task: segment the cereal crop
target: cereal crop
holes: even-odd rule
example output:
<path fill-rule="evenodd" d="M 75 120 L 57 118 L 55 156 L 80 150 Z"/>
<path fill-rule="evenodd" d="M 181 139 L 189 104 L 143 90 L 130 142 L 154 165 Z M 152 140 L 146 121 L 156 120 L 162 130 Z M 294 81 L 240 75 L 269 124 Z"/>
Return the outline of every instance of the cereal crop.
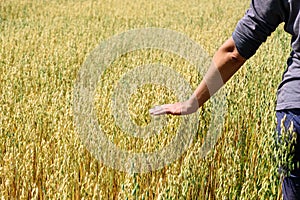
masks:
<path fill-rule="evenodd" d="M 176 160 L 160 169 L 142 173 L 126 173 L 105 165 L 90 152 L 82 142 L 75 124 L 73 106 L 74 88 L 80 69 L 92 50 L 102 42 L 117 34 L 131 30 L 150 27 L 170 29 L 185 35 L 201 46 L 210 57 L 226 39 L 230 37 L 238 21 L 242 17 L 251 1 L 227 0 L 186 0 L 182 1 L 168 0 L 135 1 L 129 0 L 51 0 L 40 1 L 26 0 L 0 0 L 0 196 L 4 199 L 243 199 L 281 199 L 280 181 L 277 171 L 275 144 L 275 112 L 276 90 L 281 78 L 290 49 L 290 38 L 280 26 L 257 52 L 223 88 L 226 93 L 227 110 L 221 135 L 213 149 L 203 159 L 198 159 L 199 151 L 208 128 L 211 111 L 211 102 L 207 102 L 199 111 L 197 133 L 191 146 Z M 131 69 L 137 66 L 158 63 L 169 66 L 177 72 L 195 89 L 203 77 L 195 72 L 193 65 L 177 55 L 157 49 L 145 49 L 128 53 L 117 58 L 100 79 L 95 97 L 95 106 L 99 123 L 108 139 L 118 147 L 129 152 L 152 152 L 165 147 L 175 135 L 174 131 L 182 121 L 178 116 L 169 116 L 167 125 L 162 133 L 145 139 L 133 137 L 123 132 L 116 124 L 112 115 L 111 104 L 111 97 L 118 80 Z M 137 89 L 128 101 L 128 112 L 133 122 L 139 126 L 146 126 L 153 119 L 148 111 L 152 106 L 177 101 L 175 93 L 162 85 L 146 84 Z"/>

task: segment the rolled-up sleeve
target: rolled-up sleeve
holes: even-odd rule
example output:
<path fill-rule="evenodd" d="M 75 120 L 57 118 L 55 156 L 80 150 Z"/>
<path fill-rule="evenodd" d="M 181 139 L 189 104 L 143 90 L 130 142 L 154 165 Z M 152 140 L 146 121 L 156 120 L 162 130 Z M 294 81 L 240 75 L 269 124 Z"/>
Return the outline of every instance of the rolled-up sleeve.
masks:
<path fill-rule="evenodd" d="M 247 11 L 245 15 L 238 23 L 235 30 L 232 35 L 234 41 L 238 51 L 239 51 L 240 55 L 247 59 L 254 55 L 261 44 L 266 41 L 267 37 L 270 36 L 273 31 L 277 28 L 280 23 L 284 21 L 284 8 L 282 0 L 252 0 L 250 7 Z"/>

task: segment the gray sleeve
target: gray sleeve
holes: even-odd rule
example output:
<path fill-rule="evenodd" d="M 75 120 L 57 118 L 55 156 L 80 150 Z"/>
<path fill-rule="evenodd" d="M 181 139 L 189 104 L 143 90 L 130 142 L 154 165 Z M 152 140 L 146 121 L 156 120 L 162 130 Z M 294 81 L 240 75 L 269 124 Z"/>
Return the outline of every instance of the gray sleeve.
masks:
<path fill-rule="evenodd" d="M 252 0 L 251 5 L 245 15 L 238 23 L 235 30 L 232 35 L 233 39 L 238 50 L 241 56 L 247 59 L 254 55 L 257 50 L 262 43 L 266 41 L 267 37 L 271 35 L 271 34 L 277 27 L 280 23 L 284 21 L 284 8 L 282 0 Z"/>

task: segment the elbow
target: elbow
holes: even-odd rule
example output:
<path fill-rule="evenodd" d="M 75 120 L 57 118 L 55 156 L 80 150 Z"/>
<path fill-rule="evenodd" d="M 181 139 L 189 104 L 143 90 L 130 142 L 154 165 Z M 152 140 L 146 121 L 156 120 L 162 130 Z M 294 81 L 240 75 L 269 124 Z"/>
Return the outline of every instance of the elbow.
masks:
<path fill-rule="evenodd" d="M 238 51 L 232 38 L 231 38 L 225 42 L 216 53 L 213 59 L 214 64 L 220 72 L 223 79 L 224 83 L 228 81 L 231 76 L 245 63 L 246 59 L 242 56 L 240 54 Z"/>
<path fill-rule="evenodd" d="M 234 64 L 232 65 L 236 65 L 240 66 L 244 64 L 247 59 L 242 56 L 239 52 L 232 38 L 230 38 L 221 46 L 219 50 L 220 54 L 224 56 L 223 58 L 228 61 L 224 61 L 227 62 Z"/>
<path fill-rule="evenodd" d="M 230 59 L 234 62 L 239 64 L 243 64 L 247 59 L 246 59 L 242 56 L 241 56 L 236 48 L 231 52 L 229 52 Z"/>

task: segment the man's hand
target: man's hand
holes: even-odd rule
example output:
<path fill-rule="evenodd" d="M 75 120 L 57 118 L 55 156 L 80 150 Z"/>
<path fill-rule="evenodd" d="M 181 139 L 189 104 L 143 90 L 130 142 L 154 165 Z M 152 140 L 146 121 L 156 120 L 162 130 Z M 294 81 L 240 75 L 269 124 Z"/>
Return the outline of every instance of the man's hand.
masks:
<path fill-rule="evenodd" d="M 171 104 L 166 104 L 158 106 L 156 106 L 148 111 L 151 113 L 149 114 L 157 116 L 159 115 L 168 114 L 177 115 L 181 115 L 182 111 L 182 103 L 178 102 L 179 103 Z"/>
<path fill-rule="evenodd" d="M 196 112 L 199 107 L 198 104 L 197 99 L 193 97 L 190 98 L 190 99 L 184 102 L 179 102 L 172 104 L 166 104 L 158 106 L 156 106 L 153 108 L 149 110 L 150 114 L 155 116 L 167 114 L 176 115 L 187 115 Z"/>

